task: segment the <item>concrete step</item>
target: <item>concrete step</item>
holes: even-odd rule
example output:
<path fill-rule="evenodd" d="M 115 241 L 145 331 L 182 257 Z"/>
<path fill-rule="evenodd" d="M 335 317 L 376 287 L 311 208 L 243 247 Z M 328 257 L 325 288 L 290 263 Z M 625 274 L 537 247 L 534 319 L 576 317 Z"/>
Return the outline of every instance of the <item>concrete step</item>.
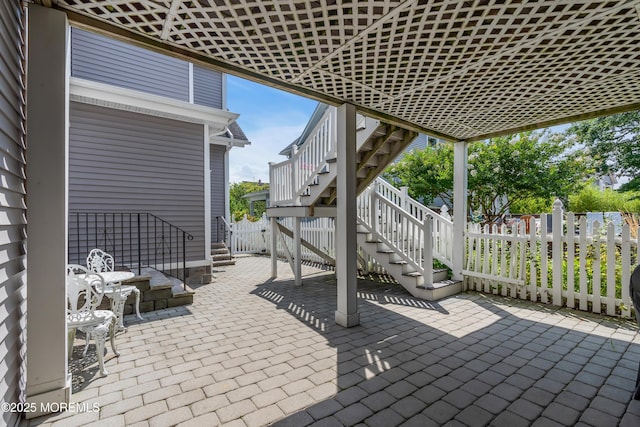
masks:
<path fill-rule="evenodd" d="M 212 267 L 220 267 L 224 266 L 235 265 L 236 264 L 235 260 L 231 259 L 226 260 L 212 261 Z"/>
<path fill-rule="evenodd" d="M 166 276 L 162 273 L 156 270 L 149 268 L 143 268 L 138 275 L 128 280 L 123 282 L 123 285 L 135 285 L 140 291 L 140 301 L 139 308 L 141 313 L 149 312 L 176 306 L 192 304 L 195 292 L 187 286 L 186 291 L 183 282 L 178 279 Z M 135 293 L 133 293 L 126 299 L 124 310 L 125 315 L 131 314 L 135 312 Z M 104 297 L 100 307 L 106 309 L 110 309 L 110 300 Z"/>

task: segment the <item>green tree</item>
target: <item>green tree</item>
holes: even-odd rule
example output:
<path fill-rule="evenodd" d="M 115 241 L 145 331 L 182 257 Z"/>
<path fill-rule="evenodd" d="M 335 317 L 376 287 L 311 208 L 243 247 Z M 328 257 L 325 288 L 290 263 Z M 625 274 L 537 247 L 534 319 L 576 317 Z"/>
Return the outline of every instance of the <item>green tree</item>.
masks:
<path fill-rule="evenodd" d="M 613 173 L 628 177 L 630 181 L 621 186 L 621 190 L 640 190 L 640 111 L 633 111 L 576 123 L 567 129 L 566 134 L 575 137 L 577 142 L 583 144 L 589 151 L 596 164 L 597 171 L 601 174 Z"/>
<path fill-rule="evenodd" d="M 269 184 L 257 182 L 242 181 L 244 182 L 232 183 L 229 190 L 230 198 L 230 212 L 235 221 L 241 220 L 244 215 L 249 215 L 249 201 L 243 197 L 247 194 L 255 192 L 269 189 Z M 265 211 L 266 207 L 262 204 L 254 205 L 254 215 L 257 217 L 261 216 Z"/>
<path fill-rule="evenodd" d="M 579 192 L 569 196 L 569 209 L 574 212 L 617 212 L 640 213 L 640 193 L 636 192 L 620 192 L 610 189 L 600 190 L 592 185 L 587 185 Z"/>
<path fill-rule="evenodd" d="M 473 212 L 482 211 L 484 223 L 492 223 L 508 211 L 511 205 L 529 199 L 550 199 L 558 196 L 566 202 L 569 194 L 582 186 L 583 179 L 589 171 L 588 164 L 578 152 L 570 150 L 572 142 L 561 135 L 543 131 L 523 133 L 469 144 L 468 205 Z M 387 170 L 386 177 L 398 185 L 408 186 L 411 195 L 428 203 L 439 196 L 452 207 L 453 167 L 453 149 L 451 144 L 440 144 L 407 155 L 399 162 Z"/>

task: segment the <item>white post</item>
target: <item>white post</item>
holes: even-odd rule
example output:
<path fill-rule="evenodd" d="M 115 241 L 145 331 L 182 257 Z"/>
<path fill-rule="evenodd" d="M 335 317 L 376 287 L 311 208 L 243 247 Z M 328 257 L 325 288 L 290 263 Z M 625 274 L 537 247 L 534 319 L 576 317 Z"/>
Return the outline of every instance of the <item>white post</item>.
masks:
<path fill-rule="evenodd" d="M 354 106 L 349 104 L 344 104 L 337 108 L 337 197 L 336 234 L 336 267 L 337 289 L 337 310 L 335 314 L 336 323 L 345 327 L 351 327 L 359 324 L 359 314 L 357 310 L 357 244 L 356 223 L 357 219 L 356 202 L 357 191 L 356 174 L 356 110 Z"/>
<path fill-rule="evenodd" d="M 370 224 L 372 232 L 372 237 L 375 239 L 378 235 L 378 228 L 377 228 L 379 213 L 379 209 L 377 197 L 377 193 L 375 189 L 371 189 L 370 194 Z"/>
<path fill-rule="evenodd" d="M 277 278 L 277 233 L 279 232 L 276 217 L 270 217 L 271 239 L 271 278 L 273 279 Z"/>
<path fill-rule="evenodd" d="M 454 170 L 453 225 L 452 278 L 455 280 L 463 280 L 462 274 L 464 263 L 464 235 L 466 230 L 467 208 L 467 176 L 468 144 L 465 140 L 454 143 Z"/>
<path fill-rule="evenodd" d="M 302 286 L 301 260 L 301 217 L 294 217 L 294 228 L 293 233 L 295 249 L 294 258 L 294 266 L 295 286 Z"/>
<path fill-rule="evenodd" d="M 448 220 L 451 220 L 451 215 L 447 212 L 449 211 L 449 207 L 445 204 L 443 204 L 440 209 L 440 215 L 444 218 Z"/>
<path fill-rule="evenodd" d="M 408 187 L 406 186 L 402 186 L 404 187 L 400 187 L 401 196 L 401 200 L 400 207 L 405 210 L 409 210 L 407 208 L 407 203 L 409 195 L 408 194 Z"/>
<path fill-rule="evenodd" d="M 298 205 L 297 186 L 297 164 L 296 155 L 298 148 L 296 144 L 293 144 L 291 151 L 291 195 L 293 204 L 297 206 Z"/>
<path fill-rule="evenodd" d="M 211 250 L 213 229 L 212 225 L 211 204 L 211 172 L 210 161 L 211 149 L 209 141 L 209 124 L 203 124 L 203 149 L 204 189 L 204 226 L 205 230 L 204 239 L 205 237 L 203 259 L 211 260 Z"/>
<path fill-rule="evenodd" d="M 66 14 L 56 10 L 29 4 L 28 42 L 28 115 L 27 186 L 26 191 L 28 234 L 27 338 L 26 403 L 35 405 L 36 411 L 26 413 L 27 419 L 49 413 L 41 403 L 59 404 L 69 402 L 71 391 L 71 379 L 67 372 L 66 283 L 67 246 L 68 128 L 68 84 L 67 51 L 69 29 Z"/>
<path fill-rule="evenodd" d="M 562 220 L 563 214 L 563 203 L 557 198 L 553 204 L 552 213 L 552 271 L 553 287 L 552 292 L 554 305 L 558 306 L 562 306 L 562 279 L 563 243 L 563 224 Z M 546 230 L 541 230 L 541 232 L 546 233 Z"/>
<path fill-rule="evenodd" d="M 426 214 L 423 224 L 424 243 L 423 252 L 423 285 L 426 287 L 433 285 L 433 238 L 432 234 L 433 228 L 433 219 L 432 215 Z"/>

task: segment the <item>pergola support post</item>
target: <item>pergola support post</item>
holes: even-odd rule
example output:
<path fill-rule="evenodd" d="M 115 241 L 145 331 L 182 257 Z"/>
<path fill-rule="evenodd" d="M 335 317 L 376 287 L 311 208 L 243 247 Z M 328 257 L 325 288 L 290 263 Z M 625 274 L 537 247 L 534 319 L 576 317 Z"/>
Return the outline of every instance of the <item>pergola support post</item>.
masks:
<path fill-rule="evenodd" d="M 27 159 L 28 168 L 26 193 L 28 230 L 27 347 L 26 403 L 33 406 L 35 410 L 26 412 L 27 419 L 50 413 L 49 404 L 69 403 L 71 391 L 71 378 L 67 371 L 67 342 L 66 311 L 67 217 L 67 203 L 68 171 L 67 166 L 68 128 L 68 70 L 67 65 L 68 25 L 66 13 L 29 3 L 28 42 L 28 57 L 29 69 L 27 82 L 29 89 L 27 107 L 28 120 L 27 127 L 28 142 Z"/>
<path fill-rule="evenodd" d="M 468 152 L 468 144 L 465 140 L 454 143 L 454 174 L 453 209 L 453 241 L 452 264 L 452 279 L 457 280 L 463 280 L 463 274 L 465 251 L 465 233 L 467 225 L 467 174 Z"/>
<path fill-rule="evenodd" d="M 294 239 L 293 237 L 295 247 L 294 260 L 294 268 L 295 286 L 302 286 L 301 257 L 301 250 L 302 246 L 301 241 L 301 217 L 295 217 L 294 220 L 294 231 L 293 229 Z"/>
<path fill-rule="evenodd" d="M 356 110 L 354 105 L 344 104 L 337 108 L 337 177 L 336 246 L 337 309 L 335 316 L 336 323 L 345 327 L 358 326 L 360 321 L 357 309 L 357 242 L 356 225 L 357 221 L 356 200 L 357 192 L 356 169 Z"/>
<path fill-rule="evenodd" d="M 277 240 L 279 231 L 276 217 L 270 217 L 271 239 L 270 245 L 271 251 L 271 278 L 276 280 L 277 276 L 277 256 L 278 258 L 277 249 Z"/>

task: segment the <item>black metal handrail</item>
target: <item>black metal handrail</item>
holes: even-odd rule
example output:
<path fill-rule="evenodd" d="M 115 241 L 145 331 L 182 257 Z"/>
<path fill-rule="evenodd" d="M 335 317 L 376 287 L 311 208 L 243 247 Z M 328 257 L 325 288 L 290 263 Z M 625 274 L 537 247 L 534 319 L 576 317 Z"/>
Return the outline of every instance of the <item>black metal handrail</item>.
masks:
<path fill-rule="evenodd" d="M 119 265 L 138 270 L 139 275 L 143 267 L 149 267 L 186 282 L 188 275 L 186 264 L 186 242 L 194 239 L 191 234 L 159 217 L 150 213 L 96 212 L 70 212 L 69 216 L 68 237 L 69 235 L 68 256 L 69 262 L 84 265 L 89 251 L 95 247 L 111 254 Z"/>
<path fill-rule="evenodd" d="M 213 231 L 214 229 L 213 238 L 213 242 L 219 243 L 223 242 L 231 249 L 231 237 L 233 232 L 231 226 L 223 216 L 216 216 L 214 219 Z"/>

